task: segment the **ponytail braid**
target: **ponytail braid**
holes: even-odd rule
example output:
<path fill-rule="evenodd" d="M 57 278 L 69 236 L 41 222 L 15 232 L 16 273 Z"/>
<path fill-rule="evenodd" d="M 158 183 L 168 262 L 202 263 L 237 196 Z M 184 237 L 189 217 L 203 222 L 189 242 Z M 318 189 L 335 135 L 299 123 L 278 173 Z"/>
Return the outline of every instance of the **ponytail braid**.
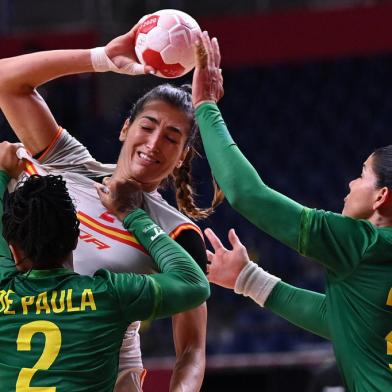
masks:
<path fill-rule="evenodd" d="M 174 170 L 173 174 L 176 191 L 176 199 L 177 205 L 180 211 L 189 217 L 195 220 L 205 219 L 212 214 L 217 206 L 223 201 L 224 197 L 223 193 L 218 186 L 215 180 L 213 178 L 214 196 L 210 207 L 205 209 L 197 207 L 194 198 L 195 193 L 193 188 L 192 177 L 192 162 L 196 154 L 196 150 L 192 147 L 191 147 L 185 159 L 180 167 Z"/>

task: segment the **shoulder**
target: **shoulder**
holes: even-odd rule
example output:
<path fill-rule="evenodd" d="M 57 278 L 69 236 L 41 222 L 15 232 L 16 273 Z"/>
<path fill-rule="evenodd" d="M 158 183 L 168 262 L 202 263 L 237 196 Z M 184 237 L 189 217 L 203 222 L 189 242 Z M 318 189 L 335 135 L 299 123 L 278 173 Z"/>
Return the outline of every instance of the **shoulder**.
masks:
<path fill-rule="evenodd" d="M 176 238 L 183 230 L 192 230 L 202 235 L 200 228 L 190 219 L 183 214 L 177 209 L 169 204 L 158 191 L 148 193 L 144 193 L 144 203 L 143 207 L 153 220 L 162 227 L 163 230 L 173 238 Z"/>

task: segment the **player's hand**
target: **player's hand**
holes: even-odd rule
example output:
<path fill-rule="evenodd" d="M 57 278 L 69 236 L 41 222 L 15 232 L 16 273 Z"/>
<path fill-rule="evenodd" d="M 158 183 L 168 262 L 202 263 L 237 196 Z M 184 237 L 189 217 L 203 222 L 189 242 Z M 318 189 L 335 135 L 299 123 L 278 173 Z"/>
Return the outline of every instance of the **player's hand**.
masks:
<path fill-rule="evenodd" d="M 134 210 L 142 206 L 142 192 L 140 184 L 133 180 L 113 178 L 105 178 L 102 184 L 96 184 L 97 192 L 102 203 L 105 207 L 121 221 L 123 221 L 128 214 Z"/>
<path fill-rule="evenodd" d="M 208 280 L 212 283 L 214 283 L 223 287 L 233 289 L 235 286 L 236 279 L 241 271 L 250 260 L 245 247 L 240 241 L 233 228 L 229 231 L 228 236 L 229 241 L 233 249 L 229 250 L 224 247 L 220 240 L 212 230 L 208 228 L 205 233 L 214 250 L 214 253 L 208 250 L 207 251 L 207 257 L 209 262 L 207 268 Z"/>
<path fill-rule="evenodd" d="M 221 56 L 218 42 L 216 38 L 209 39 L 208 32 L 204 31 L 199 37 L 194 47 L 195 61 L 195 68 L 193 76 L 192 89 L 192 101 L 195 108 L 204 101 L 209 101 L 218 102 L 224 94 L 222 70 L 220 69 Z"/>
<path fill-rule="evenodd" d="M 136 32 L 140 25 L 141 21 L 140 21 L 127 33 L 117 37 L 108 43 L 105 47 L 106 54 L 112 62 L 117 68 L 115 72 L 133 75 L 137 75 L 151 73 L 156 73 L 153 67 L 146 65 L 140 64 L 135 53 L 135 48 Z"/>
<path fill-rule="evenodd" d="M 18 178 L 20 174 L 25 168 L 25 160 L 19 159 L 16 153 L 19 148 L 22 147 L 22 143 L 10 143 L 5 141 L 0 143 L 0 170 L 6 171 L 11 178 Z"/>

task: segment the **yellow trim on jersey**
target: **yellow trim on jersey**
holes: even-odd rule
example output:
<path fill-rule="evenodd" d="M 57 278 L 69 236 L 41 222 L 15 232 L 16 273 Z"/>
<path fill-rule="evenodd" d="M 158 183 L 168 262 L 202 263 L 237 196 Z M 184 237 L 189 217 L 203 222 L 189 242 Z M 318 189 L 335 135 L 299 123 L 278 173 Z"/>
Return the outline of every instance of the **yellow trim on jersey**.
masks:
<path fill-rule="evenodd" d="M 96 220 L 84 213 L 78 210 L 77 216 L 80 222 L 84 225 L 93 230 L 110 238 L 126 244 L 136 248 L 146 253 L 146 251 L 144 248 L 132 234 L 125 230 L 118 229 L 114 227 L 107 226 Z"/>
<path fill-rule="evenodd" d="M 197 232 L 201 237 L 203 240 L 204 242 L 204 238 L 202 232 L 199 227 L 191 223 L 185 223 L 180 225 L 176 228 L 169 234 L 172 239 L 176 239 L 181 232 L 185 230 L 193 230 Z"/>

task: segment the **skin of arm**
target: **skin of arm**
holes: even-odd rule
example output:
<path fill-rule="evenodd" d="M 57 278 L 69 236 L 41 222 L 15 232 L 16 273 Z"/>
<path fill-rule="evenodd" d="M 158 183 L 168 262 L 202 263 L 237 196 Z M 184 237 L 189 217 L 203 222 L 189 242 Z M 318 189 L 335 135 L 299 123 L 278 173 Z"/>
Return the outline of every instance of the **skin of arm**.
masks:
<path fill-rule="evenodd" d="M 94 71 L 91 61 L 91 51 L 87 49 L 76 49 L 74 50 L 58 50 L 39 52 L 8 58 L 0 59 L 0 107 L 12 128 L 25 147 L 34 155 L 44 150 L 54 138 L 58 129 L 58 125 L 45 101 L 37 91 L 36 88 L 49 81 L 67 75 L 73 75 Z M 122 67 L 137 63 L 133 44 L 138 23 L 129 32 L 113 39 L 105 47 L 105 53 L 116 67 Z M 152 71 L 152 67 L 144 66 L 144 73 Z M 123 73 L 120 69 L 115 72 Z"/>
<path fill-rule="evenodd" d="M 198 307 L 189 311 L 177 314 L 172 317 L 172 325 L 173 335 L 176 357 L 176 361 L 171 378 L 170 387 L 170 392 L 183 391 L 199 391 L 203 382 L 205 367 L 205 355 L 207 320 L 207 305 L 204 303 Z M 204 242 L 198 234 L 192 230 L 187 230 L 180 234 L 177 240 L 199 264 L 203 270 L 207 261 Z M 187 246 L 186 242 L 181 240 L 187 232 L 193 232 L 187 234 L 192 236 L 192 247 Z M 198 241 L 197 246 L 194 245 Z"/>

